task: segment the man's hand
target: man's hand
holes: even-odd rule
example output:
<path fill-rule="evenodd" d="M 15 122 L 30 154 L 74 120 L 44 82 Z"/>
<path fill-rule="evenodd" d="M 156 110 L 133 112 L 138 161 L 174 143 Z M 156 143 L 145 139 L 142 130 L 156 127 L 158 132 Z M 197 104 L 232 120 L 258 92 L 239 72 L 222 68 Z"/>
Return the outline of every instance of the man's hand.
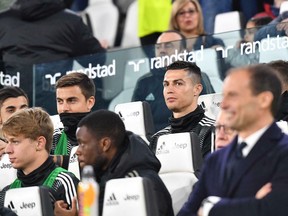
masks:
<path fill-rule="evenodd" d="M 255 196 L 256 199 L 261 199 L 265 197 L 266 195 L 272 191 L 272 183 L 268 183 L 263 186 L 263 187 L 258 190 Z"/>
<path fill-rule="evenodd" d="M 280 31 L 284 30 L 287 36 L 288 34 L 288 18 L 285 19 L 284 19 L 279 23 L 277 24 L 276 28 L 279 32 Z"/>
<path fill-rule="evenodd" d="M 78 216 L 77 203 L 77 199 L 74 197 L 72 201 L 72 205 L 71 209 L 67 209 L 68 205 L 67 203 L 66 203 L 62 200 L 56 201 L 54 205 L 54 216 Z"/>
<path fill-rule="evenodd" d="M 202 207 L 200 207 L 197 213 L 197 216 L 202 216 L 203 215 L 203 211 Z"/>

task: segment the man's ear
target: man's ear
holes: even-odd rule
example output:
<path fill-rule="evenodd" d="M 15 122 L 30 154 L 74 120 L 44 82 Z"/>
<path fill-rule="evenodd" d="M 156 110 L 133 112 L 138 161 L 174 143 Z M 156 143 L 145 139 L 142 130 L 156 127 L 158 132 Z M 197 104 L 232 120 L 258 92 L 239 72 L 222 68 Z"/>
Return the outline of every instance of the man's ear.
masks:
<path fill-rule="evenodd" d="M 202 84 L 198 83 L 196 85 L 195 83 L 194 90 L 194 96 L 199 96 L 201 93 L 203 89 L 203 88 Z"/>
<path fill-rule="evenodd" d="M 46 145 L 46 138 L 43 136 L 39 136 L 37 139 L 36 147 L 36 151 L 39 151 L 45 149 Z"/>
<path fill-rule="evenodd" d="M 107 137 L 105 137 L 100 140 L 100 141 L 102 148 L 103 152 L 105 152 L 109 151 L 109 150 L 111 147 L 111 139 Z"/>
<path fill-rule="evenodd" d="M 92 96 L 88 98 L 87 103 L 87 107 L 89 110 L 90 112 L 93 107 L 95 103 L 95 98 L 96 97 Z"/>

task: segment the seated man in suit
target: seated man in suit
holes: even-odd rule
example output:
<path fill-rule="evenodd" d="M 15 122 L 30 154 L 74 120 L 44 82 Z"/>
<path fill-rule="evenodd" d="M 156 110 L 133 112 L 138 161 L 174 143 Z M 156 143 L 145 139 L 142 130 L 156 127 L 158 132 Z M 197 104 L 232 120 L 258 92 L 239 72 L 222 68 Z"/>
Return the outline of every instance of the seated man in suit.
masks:
<path fill-rule="evenodd" d="M 288 198 L 288 136 L 284 134 L 275 122 L 274 118 L 278 110 L 281 91 L 281 83 L 275 71 L 270 67 L 263 64 L 240 68 L 232 69 L 224 81 L 223 92 L 223 99 L 221 105 L 222 110 L 226 113 L 227 122 L 227 126 L 237 131 L 238 135 L 233 140 L 230 145 L 210 155 L 207 159 L 200 178 L 187 201 L 179 212 L 178 216 L 199 215 L 208 216 L 214 216 L 218 215 L 225 216 L 254 216 L 256 215 L 267 216 L 275 215 L 280 216 L 287 216 L 288 208 L 287 202 Z"/>
<path fill-rule="evenodd" d="M 8 142 L 5 151 L 8 155 L 13 168 L 17 169 L 17 179 L 11 184 L 5 187 L 0 193 L 0 207 L 3 207 L 6 191 L 10 189 L 17 188 L 35 186 L 43 186 L 48 188 L 50 195 L 52 204 L 58 200 L 64 200 L 66 208 L 71 208 L 72 204 L 76 206 L 75 196 L 77 196 L 76 192 L 76 188 L 79 181 L 73 174 L 62 168 L 56 166 L 49 154 L 52 145 L 53 129 L 53 124 L 48 113 L 40 108 L 27 108 L 16 112 L 4 123 L 2 129 L 4 136 Z"/>
<path fill-rule="evenodd" d="M 105 187 L 107 181 L 111 179 L 129 177 L 134 177 L 138 176 L 143 177 L 147 177 L 152 183 L 155 190 L 157 204 L 159 210 L 157 215 L 162 216 L 174 216 L 172 205 L 171 197 L 163 182 L 158 175 L 161 165 L 159 161 L 154 154 L 150 150 L 148 146 L 139 136 L 125 130 L 125 127 L 123 122 L 119 116 L 113 112 L 106 110 L 99 110 L 89 114 L 79 122 L 76 134 L 79 145 L 77 152 L 79 163 L 82 168 L 86 165 L 93 165 L 97 181 L 100 187 L 99 202 L 99 207 L 100 215 L 102 215 L 102 211 Z M 67 209 L 62 209 L 60 205 L 56 209 L 60 215 L 67 215 Z"/>

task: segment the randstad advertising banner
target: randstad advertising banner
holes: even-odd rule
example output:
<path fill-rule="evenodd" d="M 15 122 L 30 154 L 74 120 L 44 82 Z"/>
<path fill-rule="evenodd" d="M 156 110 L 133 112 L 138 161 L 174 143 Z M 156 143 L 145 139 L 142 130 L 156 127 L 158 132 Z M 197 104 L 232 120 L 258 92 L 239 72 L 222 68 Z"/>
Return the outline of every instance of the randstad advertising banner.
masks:
<path fill-rule="evenodd" d="M 99 108 L 114 110 L 114 106 L 119 103 L 130 102 L 138 80 L 157 73 L 165 73 L 165 69 L 161 70 L 156 69 L 163 68 L 177 60 L 181 60 L 194 62 L 200 67 L 201 71 L 206 73 L 210 80 L 215 92 L 221 93 L 222 85 L 227 70 L 232 67 L 236 67 L 244 65 L 281 59 L 288 60 L 288 37 L 271 37 L 268 35 L 263 40 L 244 45 L 239 47 L 231 45 L 224 47 L 220 47 L 206 48 L 202 45 L 199 50 L 188 50 L 184 49 L 179 46 L 179 41 L 169 42 L 174 46 L 164 46 L 163 50 L 154 45 L 113 51 L 109 51 L 105 54 L 98 54 L 80 57 L 76 59 L 67 59 L 60 61 L 40 64 L 24 67 L 19 71 L 4 71 L 0 66 L 0 84 L 4 86 L 18 86 L 24 89 L 27 93 L 31 102 L 30 106 L 40 106 L 44 108 L 52 115 L 57 113 L 56 107 L 55 84 L 59 78 L 65 74 L 76 72 L 81 72 L 87 74 L 94 82 L 96 86 L 96 104 L 93 109 L 101 109 Z M 153 95 L 149 94 L 146 99 L 153 99 Z M 156 85 L 163 85 L 161 82 Z M 161 74 L 162 78 L 165 75 Z"/>

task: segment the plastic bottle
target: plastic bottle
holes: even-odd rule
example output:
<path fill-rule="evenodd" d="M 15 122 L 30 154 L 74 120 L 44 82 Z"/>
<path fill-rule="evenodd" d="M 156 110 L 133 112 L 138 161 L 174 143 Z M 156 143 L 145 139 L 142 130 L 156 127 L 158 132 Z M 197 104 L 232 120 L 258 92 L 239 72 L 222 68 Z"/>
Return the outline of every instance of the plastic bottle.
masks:
<path fill-rule="evenodd" d="M 79 209 L 79 216 L 98 216 L 98 204 L 99 188 L 98 184 L 95 179 L 93 167 L 90 165 L 85 165 L 82 172 L 82 176 L 81 180 L 78 185 L 78 189 Z"/>

